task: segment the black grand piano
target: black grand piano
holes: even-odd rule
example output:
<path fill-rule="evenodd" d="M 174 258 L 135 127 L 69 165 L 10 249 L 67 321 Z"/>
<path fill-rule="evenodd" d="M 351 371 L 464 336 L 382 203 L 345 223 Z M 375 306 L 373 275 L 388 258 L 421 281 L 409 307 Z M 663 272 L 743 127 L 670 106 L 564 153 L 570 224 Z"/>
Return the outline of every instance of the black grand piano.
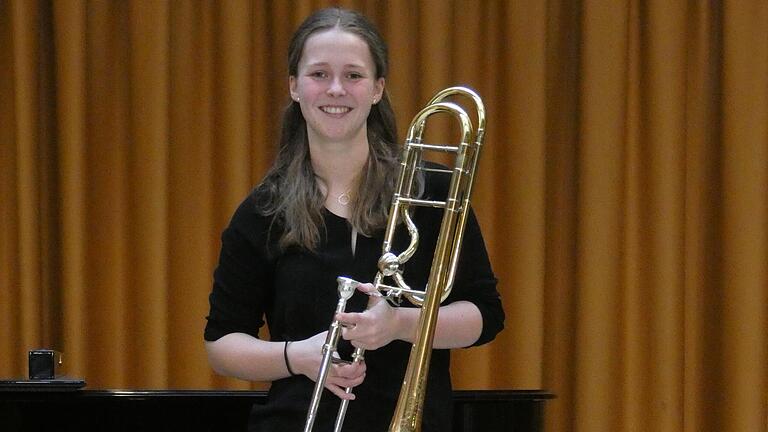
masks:
<path fill-rule="evenodd" d="M 26 386 L 23 382 L 0 384 L 0 432 L 49 432 L 126 431 L 244 432 L 251 405 L 266 400 L 266 392 L 260 391 L 166 390 L 92 390 L 63 385 L 64 381 L 51 380 L 50 382 L 38 381 Z M 544 403 L 555 395 L 541 390 L 463 390 L 454 392 L 454 423 L 453 432 L 534 432 L 543 430 Z"/>

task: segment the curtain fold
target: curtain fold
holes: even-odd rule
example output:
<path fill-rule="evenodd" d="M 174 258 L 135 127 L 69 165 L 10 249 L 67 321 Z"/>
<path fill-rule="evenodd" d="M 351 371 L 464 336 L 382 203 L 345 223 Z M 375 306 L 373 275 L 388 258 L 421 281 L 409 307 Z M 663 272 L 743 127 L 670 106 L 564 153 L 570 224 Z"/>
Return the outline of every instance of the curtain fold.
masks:
<path fill-rule="evenodd" d="M 619 384 L 623 362 L 620 341 L 622 323 L 616 312 L 621 310 L 622 278 L 624 269 L 623 258 L 626 252 L 623 239 L 627 224 L 624 212 L 627 201 L 626 191 L 627 123 L 629 45 L 628 34 L 629 15 L 627 5 L 620 2 L 603 3 L 586 1 L 582 10 L 583 39 L 581 45 L 579 120 L 579 131 L 576 175 L 577 182 L 575 217 L 576 257 L 573 263 L 575 307 L 574 337 L 576 346 L 575 359 L 574 427 L 578 430 L 619 430 L 621 392 L 623 386 Z M 604 415 L 592 415 L 595 406 L 603 407 Z"/>
<path fill-rule="evenodd" d="M 558 395 L 545 408 L 548 431 L 768 431 L 768 70 L 768 3 L 746 0 L 737 2 L 552 0 L 546 2 L 443 0 L 251 1 L 171 1 L 8 0 L 0 8 L 0 377 L 25 376 L 27 350 L 47 346 L 64 351 L 69 375 L 85 377 L 90 388 L 263 388 L 267 385 L 217 377 L 208 366 L 201 338 L 212 274 L 217 258 L 220 234 L 235 208 L 270 166 L 288 93 L 285 52 L 294 28 L 314 9 L 335 3 L 361 10 L 379 26 L 389 44 L 392 66 L 386 85 L 395 106 L 401 138 L 417 110 L 439 89 L 456 84 L 472 85 L 483 97 L 488 113 L 488 131 L 473 201 L 497 276 L 507 315 L 506 328 L 491 345 L 455 352 L 451 370 L 457 389 L 546 388 Z M 426 134 L 437 142 L 455 140 L 455 128 L 440 120 Z"/>
<path fill-rule="evenodd" d="M 723 125 L 722 171 L 721 178 L 723 190 L 722 219 L 722 335 L 723 381 L 726 385 L 721 398 L 727 414 L 723 420 L 723 430 L 733 431 L 766 428 L 767 415 L 758 415 L 759 409 L 766 410 L 768 390 L 765 361 L 768 347 L 768 337 L 764 331 L 768 318 L 768 194 L 768 124 L 768 5 L 745 3 L 726 4 L 723 11 Z M 760 375 L 750 377 L 744 371 L 761 371 Z"/>
<path fill-rule="evenodd" d="M 59 214 L 59 241 L 60 258 L 57 264 L 59 277 L 57 289 L 61 307 L 54 322 L 61 334 L 61 341 L 43 341 L 43 346 L 56 346 L 61 350 L 66 349 L 68 373 L 74 376 L 84 376 L 86 372 L 86 354 L 90 349 L 86 335 L 86 319 L 85 308 L 87 285 L 86 251 L 87 247 L 86 204 L 89 200 L 85 189 L 86 173 L 86 152 L 85 47 L 86 8 L 84 3 L 60 2 L 53 5 L 53 38 L 55 46 L 54 61 L 57 73 L 55 79 L 56 99 L 48 102 L 54 105 L 57 114 L 55 127 L 58 146 L 57 191 Z M 14 352 L 21 352 L 28 347 L 20 344 Z M 122 283 L 113 279 L 112 284 Z"/>

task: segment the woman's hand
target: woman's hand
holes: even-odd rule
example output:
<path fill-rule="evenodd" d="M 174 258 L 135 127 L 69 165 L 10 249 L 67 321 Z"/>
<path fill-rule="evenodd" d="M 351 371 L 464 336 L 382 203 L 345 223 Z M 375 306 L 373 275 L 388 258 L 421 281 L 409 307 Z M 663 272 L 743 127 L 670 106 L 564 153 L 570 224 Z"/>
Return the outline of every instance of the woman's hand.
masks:
<path fill-rule="evenodd" d="M 374 350 L 388 344 L 394 340 L 403 338 L 403 323 L 396 308 L 392 307 L 383 297 L 379 296 L 371 283 L 358 285 L 358 290 L 370 295 L 367 311 L 360 313 L 340 313 L 335 317 L 346 325 L 342 330 L 342 337 L 350 341 L 353 346 L 369 350 Z"/>
<path fill-rule="evenodd" d="M 326 340 L 328 331 L 326 331 L 304 340 L 290 343 L 287 348 L 287 356 L 292 368 L 295 373 L 300 373 L 308 377 L 313 381 L 317 380 L 322 361 L 322 348 Z M 328 375 L 325 383 L 325 387 L 340 398 L 352 400 L 356 397 L 351 393 L 346 393 L 346 387 L 354 387 L 362 383 L 365 377 L 366 367 L 365 362 L 353 363 L 349 364 L 332 362 L 329 368 Z"/>

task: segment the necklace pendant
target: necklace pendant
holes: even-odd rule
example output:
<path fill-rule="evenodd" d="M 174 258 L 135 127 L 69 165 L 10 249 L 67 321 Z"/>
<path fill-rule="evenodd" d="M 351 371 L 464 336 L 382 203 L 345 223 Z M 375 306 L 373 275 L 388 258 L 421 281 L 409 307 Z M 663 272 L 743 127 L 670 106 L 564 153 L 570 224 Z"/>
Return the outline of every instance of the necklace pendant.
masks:
<path fill-rule="evenodd" d="M 337 202 L 343 206 L 347 206 L 348 205 L 350 201 L 350 197 L 348 193 L 344 192 L 337 197 Z"/>

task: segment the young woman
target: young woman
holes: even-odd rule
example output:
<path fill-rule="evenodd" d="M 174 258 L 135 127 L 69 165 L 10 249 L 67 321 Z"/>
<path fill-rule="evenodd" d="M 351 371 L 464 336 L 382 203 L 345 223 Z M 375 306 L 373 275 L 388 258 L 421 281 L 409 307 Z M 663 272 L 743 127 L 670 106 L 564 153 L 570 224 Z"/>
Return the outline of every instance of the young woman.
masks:
<path fill-rule="evenodd" d="M 388 65 L 387 48 L 376 29 L 360 13 L 333 7 L 313 13 L 295 32 L 289 48 L 289 84 L 291 100 L 283 119 L 279 153 L 266 177 L 239 206 L 223 233 L 220 260 L 215 272 L 205 337 L 209 361 L 217 373 L 255 381 L 272 381 L 267 404 L 253 407 L 249 429 L 263 431 L 302 430 L 321 360 L 323 344 L 338 300 L 336 277 L 342 275 L 361 281 L 371 281 L 375 275 L 398 166 L 395 121 L 385 86 Z M 367 283 L 351 298 L 339 320 L 353 325 L 344 330 L 338 352 L 348 358 L 354 346 L 367 349 L 363 364 L 333 364 L 315 424 L 316 431 L 332 430 L 340 399 L 351 399 L 344 426 L 345 431 L 386 431 L 394 410 L 416 330 L 419 310 L 404 301 L 400 308 L 365 294 L 373 288 Z M 470 215 L 453 292 L 440 309 L 429 376 L 423 423 L 423 431 L 450 431 L 452 397 L 449 370 L 449 349 L 481 344 L 492 340 L 503 327 L 504 316 L 494 277 L 476 219 Z M 413 214 L 421 237 L 419 249 L 406 265 L 405 278 L 413 288 L 426 286 L 442 214 L 440 210 L 419 208 Z M 449 178 L 431 173 L 419 179 L 423 195 L 435 199 L 446 196 Z M 410 240 L 404 228 L 397 236 L 393 250 L 403 251 Z M 259 329 L 267 322 L 270 340 L 259 339 Z M 354 387 L 353 395 L 344 393 L 345 387 Z"/>

